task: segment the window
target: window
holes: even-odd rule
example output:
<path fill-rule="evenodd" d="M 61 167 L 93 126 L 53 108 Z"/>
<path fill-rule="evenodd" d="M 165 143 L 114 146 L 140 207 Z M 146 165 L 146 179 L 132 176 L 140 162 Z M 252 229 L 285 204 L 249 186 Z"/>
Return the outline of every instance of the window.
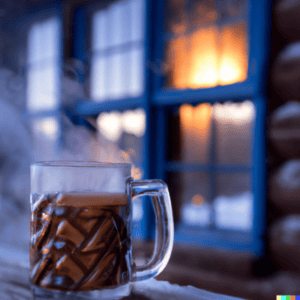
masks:
<path fill-rule="evenodd" d="M 168 150 L 169 183 L 172 193 L 173 204 L 178 210 L 179 223 L 191 226 L 201 226 L 216 229 L 251 231 L 253 226 L 252 219 L 253 196 L 251 182 L 252 156 L 253 124 L 255 117 L 255 109 L 253 103 L 248 101 L 237 103 L 226 102 L 222 104 L 217 103 L 213 105 L 206 103 L 200 104 L 194 107 L 189 104 L 182 104 L 177 112 L 173 114 L 169 131 L 178 132 L 177 139 Z"/>
<path fill-rule="evenodd" d="M 61 72 L 61 61 L 62 57 L 61 48 L 61 20 L 57 12 L 51 9 L 37 13 L 36 17 L 30 18 L 27 28 L 27 57 L 26 61 L 27 87 L 27 111 L 31 119 L 31 123 L 35 153 L 35 160 L 45 160 L 54 159 L 59 147 L 59 143 L 61 132 L 60 120 L 61 98 L 60 76 Z"/>
<path fill-rule="evenodd" d="M 198 1 L 171 1 L 166 1 L 165 12 L 165 40 L 166 62 L 168 73 L 166 77 L 165 85 L 182 89 L 189 88 L 195 89 L 213 87 L 219 85 L 226 85 L 244 81 L 247 77 L 248 62 L 247 5 L 247 1 L 216 1 L 212 0 Z"/>
<path fill-rule="evenodd" d="M 144 88 L 144 62 L 144 19 L 145 13 L 143 0 L 124 0 L 111 3 L 99 9 L 92 14 L 91 30 L 92 34 L 90 51 L 91 51 L 90 95 L 94 101 L 117 100 L 123 98 L 137 97 L 142 95 Z"/>
<path fill-rule="evenodd" d="M 77 58 L 87 61 L 89 71 L 86 78 L 88 98 L 77 102 L 72 112 L 81 117 L 94 116 L 102 139 L 118 149 L 133 162 L 139 178 L 159 178 L 168 182 L 172 198 L 176 225 L 176 242 L 246 250 L 262 256 L 264 250 L 266 173 L 265 134 L 266 105 L 265 72 L 268 47 L 267 28 L 270 6 L 269 1 L 251 0 L 178 0 L 153 1 L 137 0 L 120 0 L 116 1 L 103 1 L 96 4 L 84 3 L 75 9 L 73 19 L 74 48 L 78 47 L 82 56 Z M 40 57 L 42 36 L 52 39 L 55 34 L 59 35 L 55 21 L 44 19 L 35 25 L 29 35 L 29 40 L 33 48 L 29 52 L 29 75 L 28 108 L 40 116 L 34 123 L 35 131 L 52 140 L 61 134 L 57 118 L 58 110 L 46 119 L 40 118 L 41 110 L 53 111 L 59 109 L 60 101 L 57 97 L 59 63 L 54 57 L 63 55 L 55 50 L 49 50 L 47 56 Z M 148 238 L 152 236 L 154 228 L 149 201 L 145 200 L 141 203 L 135 203 L 134 221 L 134 235 Z M 42 75 L 48 80 L 47 85 L 38 84 Z M 43 100 L 41 104 L 36 101 L 38 95 Z M 83 45 L 88 37 L 87 50 Z M 84 20 L 90 21 L 87 28 Z M 46 64 L 49 59 L 51 67 Z M 35 65 L 39 66 L 35 72 Z"/>
<path fill-rule="evenodd" d="M 51 17 L 44 20 L 33 23 L 29 31 L 28 40 L 28 46 L 27 57 L 28 65 L 27 72 L 28 84 L 27 99 L 28 111 L 35 112 L 43 110 L 53 110 L 58 108 L 59 104 L 59 77 L 60 73 L 59 66 L 60 57 L 59 48 L 59 38 L 60 34 L 59 29 L 59 18 Z"/>
<path fill-rule="evenodd" d="M 265 192 L 266 188 L 264 126 L 267 102 L 264 87 L 258 82 L 265 67 L 265 58 L 256 50 L 259 43 L 264 54 L 268 47 L 262 37 L 266 32 L 266 26 L 260 20 L 259 10 L 267 16 L 268 1 L 263 4 L 258 1 L 228 1 L 209 0 L 193 1 L 185 0 L 179 1 L 167 0 L 154 5 L 158 18 L 155 25 L 154 54 L 152 58 L 154 90 L 152 99 L 158 112 L 157 127 L 156 175 L 168 182 L 170 189 L 176 223 L 176 241 L 191 244 L 223 247 L 249 251 L 261 256 L 264 251 Z M 262 35 L 256 33 L 260 25 Z"/>

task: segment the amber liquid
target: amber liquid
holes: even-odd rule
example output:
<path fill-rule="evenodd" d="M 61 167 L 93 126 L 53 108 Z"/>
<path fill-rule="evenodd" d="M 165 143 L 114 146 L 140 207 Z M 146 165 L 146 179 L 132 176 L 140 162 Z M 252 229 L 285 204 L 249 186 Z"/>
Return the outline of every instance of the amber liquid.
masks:
<path fill-rule="evenodd" d="M 129 231 L 129 224 L 130 214 L 126 194 L 64 194 L 60 193 L 48 195 L 32 195 L 33 206 L 31 216 L 31 238 L 30 261 L 31 268 L 30 279 L 33 285 L 49 289 L 68 291 L 85 291 L 106 288 L 112 288 L 118 285 L 126 284 L 130 281 L 131 241 L 131 235 Z"/>

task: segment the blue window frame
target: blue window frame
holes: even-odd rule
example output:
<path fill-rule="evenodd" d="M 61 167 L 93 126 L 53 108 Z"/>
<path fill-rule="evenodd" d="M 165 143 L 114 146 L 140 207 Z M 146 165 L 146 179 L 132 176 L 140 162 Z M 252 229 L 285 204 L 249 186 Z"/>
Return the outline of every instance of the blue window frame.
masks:
<path fill-rule="evenodd" d="M 216 190 L 216 175 L 226 172 L 230 173 L 241 172 L 251 174 L 253 198 L 253 216 L 252 231 L 248 233 L 234 230 L 215 230 L 215 216 L 212 208 L 210 226 L 204 228 L 179 224 L 176 231 L 176 240 L 180 242 L 200 245 L 215 246 L 226 248 L 232 248 L 249 251 L 262 256 L 264 252 L 264 238 L 266 222 L 266 159 L 265 136 L 265 124 L 267 107 L 266 88 L 267 81 L 266 77 L 269 43 L 270 10 L 271 4 L 268 0 L 263 2 L 254 0 L 245 2 L 245 9 L 240 18 L 247 22 L 248 32 L 247 38 L 249 42 L 248 53 L 248 62 L 247 77 L 243 81 L 226 85 L 218 85 L 206 88 L 175 88 L 164 85 L 165 76 L 158 72 L 154 72 L 153 77 L 154 86 L 153 91 L 153 102 L 158 108 L 159 116 L 157 132 L 158 136 L 157 163 L 156 175 L 166 181 L 168 172 L 173 171 L 181 172 L 192 171 L 204 171 L 210 175 L 209 183 L 212 193 L 209 197 L 213 198 Z M 186 103 L 197 105 L 201 103 L 208 103 L 212 105 L 229 100 L 239 103 L 245 100 L 251 100 L 255 108 L 255 115 L 252 147 L 253 151 L 252 160 L 250 166 L 234 165 L 215 165 L 216 155 L 213 135 L 211 136 L 212 142 L 211 155 L 209 164 L 177 162 L 168 161 L 166 154 L 166 148 L 161 147 L 166 139 L 167 123 L 165 119 L 170 107 Z M 165 58 L 165 43 L 173 37 L 171 33 L 160 30 L 167 27 L 164 22 L 166 13 L 164 3 L 157 1 L 153 6 L 153 11 L 157 12 L 155 25 L 154 61 L 163 62 Z M 203 1 L 222 5 L 215 10 L 222 9 L 230 1 Z M 184 1 L 176 3 L 184 3 L 188 11 L 193 3 L 202 3 L 197 1 Z M 179 32 L 187 29 L 188 24 L 184 24 L 184 29 L 179 28 Z M 215 25 L 222 24 L 222 20 L 214 22 Z M 197 30 L 192 25 L 191 17 L 189 21 L 193 30 Z"/>
<path fill-rule="evenodd" d="M 89 95 L 89 99 L 78 101 L 71 113 L 77 116 L 95 116 L 101 113 L 117 111 L 121 113 L 127 110 L 144 109 L 146 117 L 146 129 L 142 139 L 141 160 L 145 178 L 159 178 L 167 181 L 172 171 L 180 175 L 190 172 L 202 173 L 202 183 L 208 178 L 208 186 L 212 192 L 208 198 L 210 198 L 209 226 L 190 226 L 183 222 L 178 222 L 176 229 L 176 241 L 192 244 L 230 248 L 249 251 L 259 255 L 264 254 L 264 238 L 266 226 L 266 168 L 265 126 L 267 107 L 266 95 L 270 16 L 271 5 L 270 1 L 251 0 L 239 1 L 230 0 L 226 1 L 208 0 L 204 2 L 215 7 L 209 16 L 208 25 L 195 23 L 191 17 L 184 27 L 177 26 L 174 32 L 168 28 L 168 1 L 150 0 L 125 0 L 123 1 L 106 1 L 95 5 L 81 5 L 74 12 L 73 43 L 74 57 L 87 62 L 92 68 L 91 74 L 98 74 L 92 81 L 91 88 L 95 90 Z M 251 163 L 245 165 L 241 164 L 227 165 L 217 164 L 216 141 L 217 132 L 214 124 L 210 136 L 210 162 L 204 163 L 168 159 L 168 138 L 170 134 L 170 124 L 168 120 L 184 105 L 192 105 L 197 107 L 202 104 L 215 108 L 216 104 L 222 105 L 227 101 L 240 104 L 246 100 L 251 101 L 255 114 L 253 130 Z M 238 24 L 244 21 L 247 44 L 247 67 L 244 76 L 241 80 L 234 80 L 223 84 L 220 78 L 211 86 L 195 86 L 185 83 L 181 86 L 164 73 L 167 65 L 174 78 L 174 66 L 166 64 L 168 43 L 174 38 L 195 33 L 202 26 L 214 26 L 222 28 L 227 25 Z M 216 195 L 217 180 L 218 174 L 241 174 L 248 174 L 251 178 L 251 190 L 253 194 L 253 202 L 252 209 L 253 215 L 252 230 L 248 232 L 216 229 L 215 216 L 212 204 Z M 143 204 L 144 218 L 136 224 L 135 236 L 153 238 L 154 227 L 150 202 L 144 199 Z M 143 58 L 139 58 L 142 68 L 141 80 L 138 88 L 128 88 L 129 82 L 133 82 L 138 73 L 134 69 L 131 55 L 134 51 L 143 53 Z M 145 19 L 145 38 L 132 27 L 132 20 L 142 14 Z M 193 9 L 194 4 L 201 5 L 201 1 L 177 1 L 177 3 L 185 3 L 185 8 L 176 11 L 184 11 L 188 15 L 198 10 Z M 112 93 L 112 78 L 105 75 L 110 65 L 109 74 L 115 74 L 121 84 L 116 93 Z M 103 87 L 105 93 L 97 88 L 96 81 L 106 82 Z M 124 70 L 125 66 L 130 69 L 130 75 L 135 74 L 130 80 Z M 61 110 L 44 112 L 46 114 L 60 115 Z M 109 33 L 113 28 L 116 34 L 115 38 Z M 201 202 L 203 198 L 199 197 L 195 201 Z M 241 8 L 242 13 L 234 13 Z M 230 5 L 235 8 L 230 12 Z M 92 32 L 93 39 L 88 35 Z M 45 114 L 39 111 L 37 115 Z M 190 59 L 189 65 L 194 61 Z"/>

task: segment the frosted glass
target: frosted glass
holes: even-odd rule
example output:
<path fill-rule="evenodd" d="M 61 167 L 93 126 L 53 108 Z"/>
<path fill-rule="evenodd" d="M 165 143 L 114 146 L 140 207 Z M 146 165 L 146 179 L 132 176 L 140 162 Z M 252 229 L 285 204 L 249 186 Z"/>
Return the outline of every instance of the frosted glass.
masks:
<path fill-rule="evenodd" d="M 107 76 L 107 82 L 106 82 L 108 89 L 108 94 L 110 99 L 114 99 L 118 97 L 122 96 L 122 85 L 121 83 L 122 79 L 122 75 L 120 71 L 121 67 L 121 58 L 120 54 L 119 54 L 112 56 L 108 57 L 108 68 L 106 76 Z"/>
<path fill-rule="evenodd" d="M 28 37 L 28 60 L 29 64 L 38 62 L 38 61 L 59 55 L 60 30 L 59 25 L 59 20 L 56 18 L 51 18 L 51 19 L 33 24 L 29 32 Z"/>
<path fill-rule="evenodd" d="M 216 134 L 216 150 L 217 162 L 221 164 L 237 164 L 250 165 L 252 161 L 253 139 L 253 134 L 255 115 L 255 109 L 254 104 L 250 101 L 245 101 L 240 103 L 234 103 L 226 102 L 223 104 L 216 103 L 213 107 L 213 114 L 215 122 Z"/>
<path fill-rule="evenodd" d="M 58 104 L 58 83 L 59 73 L 58 66 L 55 66 L 54 63 L 43 67 L 37 68 L 37 67 L 29 69 L 28 74 L 27 105 L 29 110 L 32 111 L 52 109 L 56 108 Z"/>
<path fill-rule="evenodd" d="M 105 77 L 106 71 L 106 61 L 105 59 L 101 57 L 96 56 L 92 59 L 91 68 L 91 95 L 92 99 L 96 99 L 100 101 L 100 100 L 105 99 L 108 95 L 108 91 L 106 83 L 106 75 Z"/>
<path fill-rule="evenodd" d="M 180 155 L 179 157 L 181 161 L 185 162 L 196 163 L 208 163 L 210 158 L 210 153 L 211 127 L 211 113 L 212 109 L 210 104 L 204 103 L 197 106 L 193 106 L 188 104 L 184 104 L 180 107 L 179 112 L 179 120 L 180 132 L 177 133 L 181 139 L 180 143 L 177 148 L 171 151 L 179 151 Z"/>
<path fill-rule="evenodd" d="M 41 53 L 39 45 L 39 43 L 41 39 L 40 34 L 41 36 L 40 24 L 38 23 L 34 25 L 33 25 L 30 30 L 28 36 L 28 60 L 29 64 L 33 63 L 33 62 L 41 60 Z"/>
<path fill-rule="evenodd" d="M 165 61 L 168 67 L 169 72 L 164 85 L 184 89 L 190 88 L 194 89 L 214 87 L 220 85 L 227 85 L 245 81 L 247 78 L 249 54 L 248 53 L 248 31 L 247 16 L 245 13 L 245 1 L 233 0 L 220 1 L 210 0 L 182 1 L 168 0 L 166 4 L 165 14 L 166 20 L 166 29 L 169 37 L 165 51 Z M 241 19 L 237 23 L 237 14 Z M 222 25 L 218 20 L 222 19 Z"/>
<path fill-rule="evenodd" d="M 145 1 L 143 0 L 132 0 L 130 1 L 131 9 L 131 19 L 132 37 L 132 41 L 136 41 L 144 39 L 145 23 Z"/>
<path fill-rule="evenodd" d="M 107 43 L 106 41 L 107 37 L 106 32 L 108 22 L 107 17 L 108 19 L 106 12 L 101 10 L 101 11 L 96 12 L 93 16 L 92 23 L 92 50 L 101 50 L 105 48 Z"/>
<path fill-rule="evenodd" d="M 132 65 L 131 72 L 131 96 L 137 96 L 141 95 L 144 89 L 144 49 L 134 49 L 131 53 L 132 60 L 131 61 Z"/>
<path fill-rule="evenodd" d="M 132 42 L 144 40 L 145 14 L 145 1 L 140 0 L 116 1 L 104 9 L 94 14 L 92 24 L 92 51 L 94 51 L 91 61 L 91 98 L 96 101 L 109 100 L 114 100 L 122 98 L 140 96 L 144 88 L 144 49 Z M 107 51 L 97 53 L 97 50 L 105 50 Z"/>
<path fill-rule="evenodd" d="M 121 44 L 129 43 L 132 39 L 131 37 L 132 25 L 131 25 L 133 21 L 132 19 L 132 15 L 130 3 L 129 1 L 125 1 L 127 2 L 123 2 L 121 7 L 119 8 L 121 9 L 120 16 L 120 20 L 116 23 L 119 23 L 120 28 L 119 29 L 121 33 Z"/>
<path fill-rule="evenodd" d="M 112 4 L 107 10 L 107 27 L 106 29 L 108 33 L 107 37 L 108 37 L 106 46 L 109 47 L 115 46 L 121 44 L 123 39 L 122 34 L 123 34 L 122 29 L 124 25 L 123 22 L 123 13 L 124 5 L 121 1 L 120 3 Z"/>
<path fill-rule="evenodd" d="M 119 54 L 120 58 L 120 70 L 117 71 L 120 73 L 121 82 L 120 83 L 122 94 L 122 96 L 130 96 L 131 94 L 131 85 L 130 87 L 131 79 L 130 81 L 131 75 L 131 61 L 130 52 L 124 52 L 126 53 L 121 53 Z"/>
<path fill-rule="evenodd" d="M 40 42 L 41 51 L 42 55 L 42 58 L 49 58 L 57 56 L 59 53 L 59 45 L 60 37 L 59 24 L 59 20 L 57 19 L 50 19 L 50 20 L 43 22 L 41 28 L 41 34 L 42 38 Z"/>

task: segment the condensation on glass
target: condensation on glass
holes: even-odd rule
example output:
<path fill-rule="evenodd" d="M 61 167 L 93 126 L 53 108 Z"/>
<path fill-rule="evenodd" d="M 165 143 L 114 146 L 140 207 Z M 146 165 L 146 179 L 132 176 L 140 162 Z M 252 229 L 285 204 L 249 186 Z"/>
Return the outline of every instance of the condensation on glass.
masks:
<path fill-rule="evenodd" d="M 181 153 L 180 158 L 182 161 L 191 162 L 207 163 L 209 161 L 210 149 L 211 128 L 212 114 L 212 108 L 210 104 L 206 103 L 194 107 L 188 104 L 184 104 L 180 107 L 179 112 L 179 118 L 181 142 Z"/>
<path fill-rule="evenodd" d="M 59 60 L 61 55 L 60 52 L 60 46 L 59 44 L 61 39 L 60 28 L 60 21 L 56 16 L 33 23 L 31 26 L 28 33 L 27 44 L 27 109 L 31 112 L 35 112 L 45 110 L 53 110 L 59 107 L 59 98 L 60 92 L 59 87 L 60 75 Z"/>
<path fill-rule="evenodd" d="M 248 63 L 247 5 L 246 0 L 239 1 L 235 0 L 210 0 L 192 1 L 184 0 L 178 1 L 172 0 L 168 0 L 165 9 L 166 17 L 165 32 L 165 49 L 166 77 L 165 86 L 181 89 L 185 89 L 189 88 L 193 89 L 214 87 L 220 85 L 226 85 L 245 81 L 247 77 Z"/>
<path fill-rule="evenodd" d="M 169 122 L 169 134 L 173 137 L 169 142 L 168 156 L 169 160 L 174 160 L 183 162 L 207 164 L 210 163 L 229 165 L 242 165 L 250 166 L 252 162 L 253 139 L 253 135 L 255 115 L 255 107 L 252 101 L 247 100 L 236 104 L 228 100 L 224 104 L 218 103 L 212 105 L 208 103 L 204 103 L 194 106 L 187 104 L 182 104 L 178 111 L 171 115 Z M 212 157 L 212 150 L 214 150 L 214 154 Z"/>
<path fill-rule="evenodd" d="M 184 171 L 180 172 L 170 172 L 169 177 L 170 192 L 173 193 L 172 199 L 177 203 L 173 206 L 179 210 L 174 212 L 175 218 L 185 224 L 199 226 L 208 226 L 221 229 L 251 231 L 253 224 L 253 218 L 252 211 L 253 201 L 251 168 L 253 164 L 253 141 L 255 114 L 255 107 L 252 101 L 247 100 L 237 103 L 229 101 L 212 104 L 204 103 L 194 106 L 187 104 L 182 104 L 178 111 L 170 114 L 169 123 L 169 133 L 172 137 L 168 150 L 168 156 L 170 163 L 177 162 L 199 167 L 199 171 L 191 172 Z"/>
<path fill-rule="evenodd" d="M 253 102 L 247 100 L 239 103 L 226 102 L 223 104 L 214 104 L 213 109 L 213 116 L 215 127 L 215 142 L 216 162 L 217 164 L 236 165 L 245 165 L 250 166 L 252 162 L 254 126 L 255 116 L 255 107 Z"/>
<path fill-rule="evenodd" d="M 144 39 L 145 17 L 145 0 L 123 0 L 114 2 L 104 9 L 99 10 L 92 15 L 92 25 L 91 50 L 92 54 L 90 64 L 91 69 L 90 76 L 90 96 L 95 101 L 113 100 L 130 97 L 136 97 L 142 94 L 144 87 Z"/>

